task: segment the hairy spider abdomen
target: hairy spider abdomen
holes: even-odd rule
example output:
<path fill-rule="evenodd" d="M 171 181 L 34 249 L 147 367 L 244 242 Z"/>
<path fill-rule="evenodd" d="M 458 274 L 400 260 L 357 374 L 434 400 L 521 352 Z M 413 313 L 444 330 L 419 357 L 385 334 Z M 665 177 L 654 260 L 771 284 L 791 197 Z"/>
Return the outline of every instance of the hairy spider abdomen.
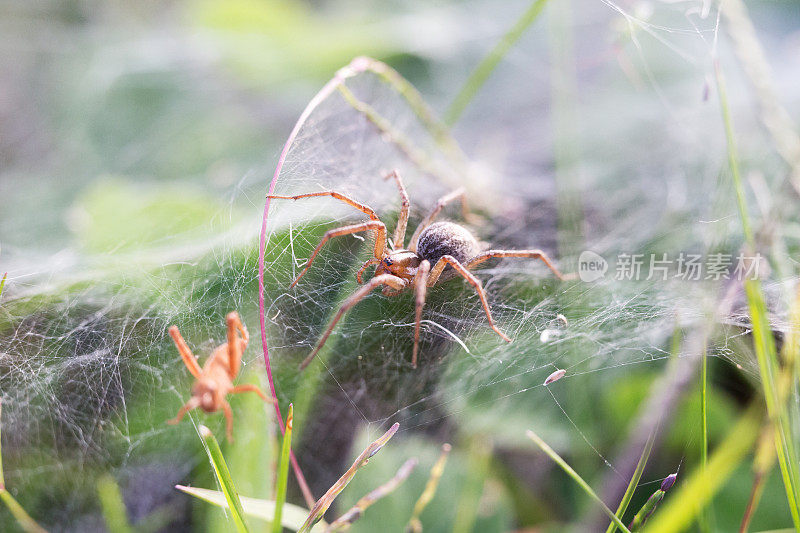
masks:
<path fill-rule="evenodd" d="M 455 223 L 443 221 L 434 223 L 427 227 L 420 235 L 417 248 L 417 252 L 421 258 L 429 261 L 433 267 L 442 256 L 449 255 L 461 263 L 465 263 L 479 252 L 478 242 L 467 229 Z"/>

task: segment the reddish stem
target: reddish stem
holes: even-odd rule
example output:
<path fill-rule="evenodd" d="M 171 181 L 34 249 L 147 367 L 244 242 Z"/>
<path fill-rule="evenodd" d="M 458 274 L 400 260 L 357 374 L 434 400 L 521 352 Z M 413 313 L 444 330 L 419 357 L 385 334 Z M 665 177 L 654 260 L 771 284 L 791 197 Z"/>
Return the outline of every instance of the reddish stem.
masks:
<path fill-rule="evenodd" d="M 282 150 L 272 179 L 268 187 L 267 195 L 273 194 L 279 176 L 282 170 L 286 157 L 300 130 L 314 110 L 347 78 L 355 75 L 367 69 L 371 60 L 364 58 L 356 58 L 346 67 L 340 69 L 332 79 L 317 93 L 304 110 L 295 125 Z M 277 399 L 272 373 L 266 334 L 264 283 L 266 238 L 267 222 L 271 199 L 267 197 L 263 213 L 259 247 L 259 315 L 264 358 L 268 381 L 272 396 L 276 398 L 275 407 L 278 423 L 282 433 L 285 433 L 285 426 Z M 290 456 L 293 469 L 299 485 L 309 509 L 314 506 L 315 500 L 305 479 L 293 451 Z"/>

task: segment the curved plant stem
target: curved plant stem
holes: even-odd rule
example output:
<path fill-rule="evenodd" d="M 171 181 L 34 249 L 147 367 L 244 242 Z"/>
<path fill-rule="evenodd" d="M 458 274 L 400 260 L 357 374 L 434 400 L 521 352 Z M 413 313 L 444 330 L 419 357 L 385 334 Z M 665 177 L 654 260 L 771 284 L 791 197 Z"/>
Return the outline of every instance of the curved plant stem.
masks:
<path fill-rule="evenodd" d="M 267 195 L 273 194 L 287 157 L 301 130 L 315 110 L 338 90 L 352 107 L 363 114 L 380 130 L 389 133 L 393 142 L 417 164 L 441 177 L 442 173 L 429 160 L 427 155 L 394 130 L 389 123 L 371 107 L 357 99 L 344 84 L 347 79 L 367 71 L 373 72 L 401 95 L 444 153 L 449 155 L 456 168 L 463 172 L 466 167 L 466 158 L 442 122 L 438 120 L 413 86 L 391 67 L 379 61 L 366 57 L 357 57 L 348 65 L 337 72 L 310 101 L 297 120 L 282 149 L 272 178 L 267 187 Z M 263 212 L 259 243 L 258 275 L 259 293 L 259 313 L 262 347 L 268 383 L 273 397 L 277 398 L 266 335 L 265 287 L 264 283 L 267 222 L 272 199 L 267 198 Z M 292 467 L 308 508 L 314 507 L 315 501 L 293 451 L 290 455 Z M 285 426 L 278 402 L 274 405 L 280 431 L 285 434 Z M 298 404 L 298 412 L 302 412 L 302 406 Z"/>
<path fill-rule="evenodd" d="M 282 512 L 286 497 L 286 493 L 288 478 L 288 470 L 290 462 L 291 445 L 293 422 L 293 405 L 290 403 L 286 420 L 286 430 L 284 435 L 280 458 L 279 469 L 276 485 L 275 511 L 272 523 L 272 533 L 281 533 L 283 528 L 282 525 Z"/>
<path fill-rule="evenodd" d="M 501 39 L 497 44 L 475 69 L 462 87 L 443 117 L 446 124 L 451 126 L 457 122 L 465 109 L 502 59 L 538 17 L 548 0 L 535 0 L 531 5 Z"/>
<path fill-rule="evenodd" d="M 551 448 L 536 434 L 529 429 L 526 434 L 529 438 L 535 442 L 539 448 L 543 451 L 571 477 L 591 498 L 597 502 L 606 514 L 619 529 L 625 533 L 630 533 L 630 530 L 621 521 L 606 505 L 582 477 L 576 472 Z"/>
<path fill-rule="evenodd" d="M 2 463 L 2 454 L 0 449 L 0 498 L 5 504 L 17 522 L 21 529 L 27 533 L 46 533 L 46 530 L 40 526 L 24 509 L 16 500 L 6 488 Z M 2 440 L 1 430 L 2 428 L 2 404 L 0 401 L 0 444 Z M 0 284 L 0 294 L 2 291 L 2 284 Z M 2 282 L 6 281 L 4 275 Z"/>
<path fill-rule="evenodd" d="M 628 485 L 628 487 L 619 505 L 615 514 L 620 521 L 621 521 L 644 471 L 645 466 L 648 460 L 653 447 L 656 431 L 653 431 L 648 439 L 640 457 L 639 461 Z M 614 533 L 617 528 L 616 522 L 612 521 L 606 530 L 606 533 Z"/>

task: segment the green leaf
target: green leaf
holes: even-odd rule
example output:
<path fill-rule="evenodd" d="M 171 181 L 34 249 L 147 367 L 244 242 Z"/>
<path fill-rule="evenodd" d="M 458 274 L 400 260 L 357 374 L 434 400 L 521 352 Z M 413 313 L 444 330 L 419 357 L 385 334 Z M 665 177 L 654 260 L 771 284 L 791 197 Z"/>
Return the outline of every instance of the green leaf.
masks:
<path fill-rule="evenodd" d="M 616 525 L 621 530 L 626 533 L 631 533 L 628 529 L 620 520 L 605 504 L 589 485 L 574 469 L 537 435 L 533 431 L 529 430 L 525 433 L 532 440 L 555 462 L 594 500 L 600 505 L 603 510 Z"/>
<path fill-rule="evenodd" d="M 275 502 L 241 496 L 239 497 L 244 513 L 249 516 L 272 522 L 275 511 Z M 208 489 L 176 485 L 176 489 L 206 502 L 226 509 L 230 508 L 225 496 L 222 492 Z M 299 530 L 309 513 L 306 509 L 286 502 L 283 507 L 283 513 L 281 519 L 282 526 L 294 531 Z M 319 532 L 327 528 L 327 523 L 321 521 L 313 528 L 311 532 Z"/>
<path fill-rule="evenodd" d="M 218 443 L 212 432 L 206 426 L 200 425 L 199 432 L 205 446 L 209 459 L 219 483 L 222 488 L 229 509 L 237 530 L 240 533 L 247 533 L 248 530 L 244 518 L 244 514 L 243 507 Z"/>

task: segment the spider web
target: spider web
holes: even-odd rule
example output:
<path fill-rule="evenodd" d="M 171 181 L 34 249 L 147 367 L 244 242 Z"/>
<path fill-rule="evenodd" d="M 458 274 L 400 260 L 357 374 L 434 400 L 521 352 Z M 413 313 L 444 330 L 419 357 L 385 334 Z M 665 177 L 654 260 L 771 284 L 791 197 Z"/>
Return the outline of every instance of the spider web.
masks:
<path fill-rule="evenodd" d="M 496 322 L 514 341 L 507 345 L 489 327 L 476 293 L 462 281 L 449 281 L 430 289 L 423 319 L 419 369 L 410 367 L 414 322 L 413 295 L 386 298 L 376 291 L 345 315 L 317 359 L 303 373 L 297 370 L 340 303 L 356 289 L 355 270 L 371 254 L 371 235 L 345 236 L 329 242 L 296 288 L 288 287 L 326 230 L 364 219 L 356 210 L 333 200 L 318 198 L 297 201 L 273 200 L 266 219 L 263 285 L 265 333 L 279 405 L 295 402 L 298 459 L 317 496 L 338 477 L 359 430 L 374 434 L 400 421 L 399 439 L 466 442 L 487 437 L 498 450 L 519 448 L 529 426 L 564 453 L 586 457 L 589 475 L 618 475 L 612 453 L 636 413 L 610 416 L 598 398 L 637 379 L 650 380 L 668 366 L 673 333 L 703 326 L 724 287 L 722 283 L 611 279 L 593 283 L 557 282 L 543 265 L 533 260 L 497 260 L 476 272 L 487 292 Z M 215 188 L 203 220 L 148 239 L 128 232 L 115 246 L 88 255 L 54 245 L 32 251 L 20 221 L 4 241 L 2 261 L 10 276 L 0 313 L 0 394 L 3 404 L 3 448 L 8 484 L 43 524 L 56 524 L 65 508 L 72 518 L 61 526 L 77 530 L 94 507 L 93 475 L 112 469 L 129 490 L 169 502 L 172 483 L 185 480 L 202 460 L 190 421 L 174 428 L 163 424 L 188 397 L 191 381 L 165 331 L 176 323 L 200 360 L 224 340 L 224 313 L 237 309 L 251 333 L 242 376 L 266 388 L 259 334 L 259 214 L 273 165 L 262 163 Z M 701 99 L 715 37 L 714 14 L 702 19 L 702 3 L 659 4 L 648 20 L 610 2 L 578 14 L 576 22 L 620 39 L 621 47 L 601 46 L 588 37 L 577 40 L 581 165 L 575 168 L 585 212 L 584 247 L 610 259 L 620 252 L 659 253 L 739 249 L 738 220 L 723 170 L 726 164 L 717 106 Z M 408 236 L 440 196 L 461 185 L 477 218 L 463 222 L 457 206 L 449 206 L 441 217 L 465 224 L 484 242 L 498 248 L 542 248 L 566 271 L 575 271 L 577 258 L 559 253 L 557 182 L 552 167 L 551 113 L 541 35 L 531 32 L 498 70 L 456 132 L 474 162 L 468 161 L 386 77 L 356 68 L 343 82 L 348 94 L 335 87 L 315 104 L 288 146 L 272 192 L 285 195 L 334 189 L 374 208 L 392 234 L 400 202 L 394 182 L 381 179 L 392 168 L 402 173 L 412 204 Z M 753 361 L 738 342 L 743 330 L 731 327 L 715 343 L 711 355 L 730 359 L 754 377 Z M 273 423 L 268 410 L 248 411 L 234 399 L 237 434 L 244 442 Z M 142 215 L 164 200 L 148 182 L 113 186 L 121 196 L 143 202 Z M 84 198 L 65 208 L 79 229 L 95 205 Z M 221 418 L 195 414 L 189 418 L 222 433 Z M 756 134 L 743 139 L 744 151 L 758 151 L 767 142 Z M 51 508 L 35 497 L 47 485 L 59 505 Z M 565 377 L 546 388 L 542 383 L 556 369 L 566 369 Z M 152 148 L 146 144 L 133 147 L 133 160 Z M 141 509 L 140 516 L 158 505 L 137 500 Z M 194 189 L 189 183 L 169 194 L 180 196 Z M 261 412 L 262 424 L 241 416 Z M 31 196 L 9 190 L 9 199 Z M 610 433 L 596 419 L 608 419 Z M 781 168 L 776 158 L 764 165 Z"/>

